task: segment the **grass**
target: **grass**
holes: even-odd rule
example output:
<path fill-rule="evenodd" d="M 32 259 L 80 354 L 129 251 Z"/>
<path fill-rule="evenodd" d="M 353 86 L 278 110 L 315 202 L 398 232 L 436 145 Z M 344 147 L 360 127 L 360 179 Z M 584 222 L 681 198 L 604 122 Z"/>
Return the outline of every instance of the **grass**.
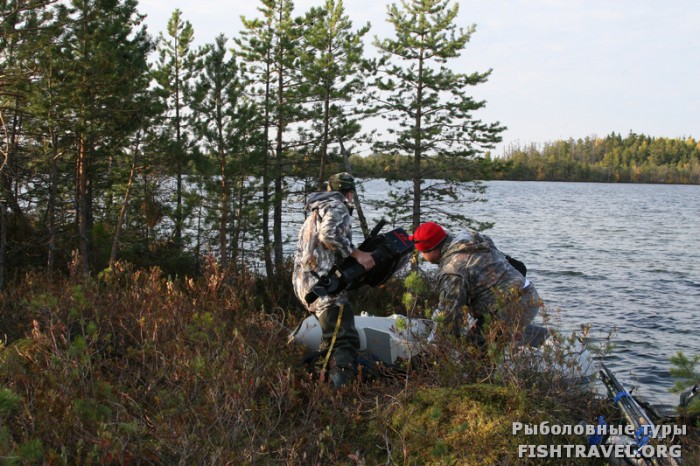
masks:
<path fill-rule="evenodd" d="M 305 315 L 294 301 L 286 277 L 272 287 L 253 275 L 233 275 L 210 264 L 207 274 L 197 279 L 170 280 L 157 269 L 136 270 L 123 263 L 95 278 L 69 277 L 51 280 L 33 273 L 12 284 L 0 297 L 0 326 L 7 337 L 0 347 L 0 464 L 213 464 L 545 464 L 517 456 L 519 444 L 584 443 L 583 437 L 512 435 L 512 422 L 570 424 L 610 408 L 590 394 L 499 375 L 463 349 L 462 356 L 431 354 L 371 383 L 357 383 L 339 393 L 320 383 L 300 365 L 304 349 L 286 344 L 289 332 Z M 395 283 L 357 296 L 358 302 L 385 302 L 385 311 L 403 308 L 401 284 Z"/>

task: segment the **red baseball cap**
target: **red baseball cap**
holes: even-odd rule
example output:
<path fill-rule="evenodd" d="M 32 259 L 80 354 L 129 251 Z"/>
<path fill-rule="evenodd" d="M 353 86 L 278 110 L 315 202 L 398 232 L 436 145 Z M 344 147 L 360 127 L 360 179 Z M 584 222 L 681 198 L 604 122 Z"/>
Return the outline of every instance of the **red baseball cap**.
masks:
<path fill-rule="evenodd" d="M 439 224 L 432 222 L 427 222 L 420 225 L 409 238 L 409 239 L 415 243 L 416 249 L 422 252 L 430 251 L 439 245 L 445 238 L 447 234 Z"/>

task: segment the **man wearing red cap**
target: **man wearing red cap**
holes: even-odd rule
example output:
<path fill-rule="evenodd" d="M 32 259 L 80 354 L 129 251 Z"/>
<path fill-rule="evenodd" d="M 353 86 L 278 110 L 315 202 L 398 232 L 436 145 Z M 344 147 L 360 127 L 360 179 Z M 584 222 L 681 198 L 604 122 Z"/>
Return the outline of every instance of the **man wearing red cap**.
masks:
<path fill-rule="evenodd" d="M 469 230 L 453 235 L 449 234 L 437 223 L 427 222 L 420 225 L 410 237 L 416 248 L 428 262 L 439 265 L 438 275 L 439 305 L 434 317 L 457 335 L 463 334 L 465 327 L 479 338 L 483 332 L 485 323 L 492 319 L 505 320 L 517 337 L 534 346 L 541 344 L 547 334 L 546 329 L 530 324 L 543 304 L 534 286 L 512 266 L 505 255 L 497 249 L 490 237 L 478 232 Z M 468 311 L 470 321 L 475 321 L 473 326 L 464 322 L 464 310 Z"/>

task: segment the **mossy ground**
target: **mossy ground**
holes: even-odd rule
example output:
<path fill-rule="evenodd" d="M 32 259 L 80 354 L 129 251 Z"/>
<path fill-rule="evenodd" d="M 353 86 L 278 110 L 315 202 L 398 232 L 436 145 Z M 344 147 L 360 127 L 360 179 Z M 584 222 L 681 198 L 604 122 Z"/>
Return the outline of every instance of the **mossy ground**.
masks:
<path fill-rule="evenodd" d="M 544 406 L 532 401 L 526 392 L 515 393 L 507 387 L 484 383 L 449 387 L 420 388 L 401 401 L 396 401 L 379 408 L 367 427 L 359 429 L 364 444 L 376 445 L 376 449 L 368 449 L 364 451 L 367 464 L 457 464 L 462 465 L 495 464 L 547 464 L 547 459 L 528 459 L 526 455 L 519 455 L 518 445 L 530 445 L 585 444 L 586 439 L 573 436 L 524 435 L 524 431 L 513 434 L 513 423 L 536 424 L 547 420 L 548 424 L 577 423 L 573 415 L 567 419 L 555 418 L 543 410 Z M 588 461 L 572 461 L 567 464 L 595 464 Z M 552 459 L 551 464 L 562 464 L 560 459 Z"/>

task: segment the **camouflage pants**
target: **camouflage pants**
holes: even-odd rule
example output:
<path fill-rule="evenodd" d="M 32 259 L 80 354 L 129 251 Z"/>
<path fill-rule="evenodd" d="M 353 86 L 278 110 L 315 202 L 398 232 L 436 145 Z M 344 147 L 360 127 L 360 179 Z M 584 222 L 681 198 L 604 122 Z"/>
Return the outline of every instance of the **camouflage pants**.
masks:
<path fill-rule="evenodd" d="M 322 331 L 322 348 L 329 348 L 338 323 L 338 317 L 342 307 L 342 313 L 331 355 L 335 360 L 335 365 L 342 368 L 354 368 L 355 359 L 360 348 L 360 338 L 355 325 L 353 309 L 347 298 L 347 293 L 343 293 L 330 299 L 320 299 L 311 307 L 318 320 Z"/>
<path fill-rule="evenodd" d="M 519 324 L 520 328 L 523 328 L 520 340 L 524 343 L 534 347 L 540 346 L 549 335 L 549 331 L 546 328 L 533 323 L 532 322 L 537 315 L 544 304 L 537 292 L 534 286 L 531 284 L 522 291 L 522 295 L 520 301 L 522 312 Z"/>
<path fill-rule="evenodd" d="M 483 340 L 484 325 L 487 321 L 500 320 L 505 321 L 514 332 L 515 339 L 531 346 L 540 346 L 549 334 L 547 329 L 532 322 L 544 304 L 534 286 L 530 284 L 525 289 L 505 293 L 499 298 L 497 305 L 495 301 L 481 302 L 478 308 L 482 311 L 477 314 L 477 333 L 476 337 L 479 341 Z M 504 300 L 503 296 L 508 296 Z"/>

